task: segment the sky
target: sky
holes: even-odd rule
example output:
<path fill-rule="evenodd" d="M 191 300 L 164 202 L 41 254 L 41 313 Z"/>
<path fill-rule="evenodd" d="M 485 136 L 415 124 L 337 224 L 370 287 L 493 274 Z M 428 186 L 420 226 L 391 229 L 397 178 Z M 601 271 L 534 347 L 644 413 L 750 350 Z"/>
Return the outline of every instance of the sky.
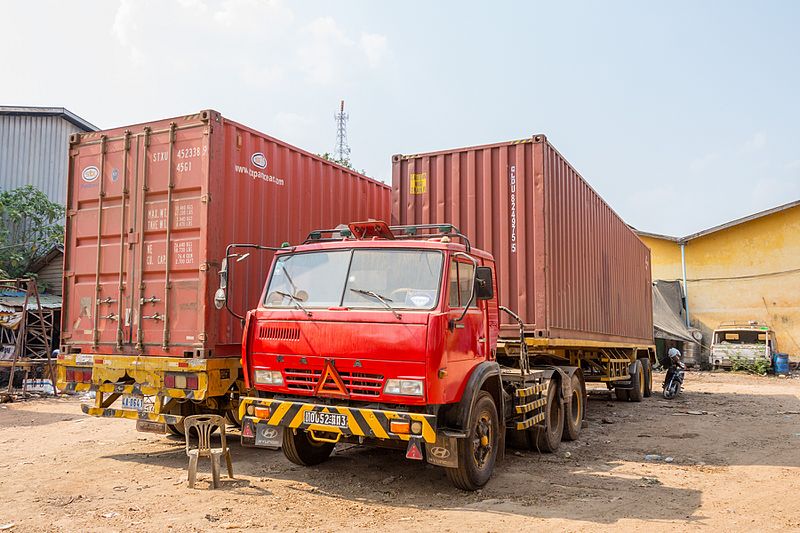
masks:
<path fill-rule="evenodd" d="M 622 217 L 639 230 L 681 236 L 800 198 L 800 1 L 549 2 L 192 0 L 51 1 L 28 0 L 2 3 L 4 24 L 0 37 L 0 105 L 62 106 L 103 129 L 213 109 L 232 119 L 316 153 L 333 152 L 336 132 L 333 117 L 342 98 L 349 113 L 348 136 L 354 166 L 383 181 L 391 181 L 391 156 L 517 139 L 542 132 Z"/>

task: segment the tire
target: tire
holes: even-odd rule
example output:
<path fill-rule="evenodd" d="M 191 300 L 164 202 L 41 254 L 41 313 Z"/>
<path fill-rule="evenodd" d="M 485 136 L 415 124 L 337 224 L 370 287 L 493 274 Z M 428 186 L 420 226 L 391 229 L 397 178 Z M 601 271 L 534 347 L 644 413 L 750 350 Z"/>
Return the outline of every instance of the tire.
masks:
<path fill-rule="evenodd" d="M 558 380 L 551 378 L 548 388 L 547 395 L 547 404 L 545 410 L 545 426 L 534 426 L 531 430 L 532 444 L 534 448 L 541 452 L 550 453 L 554 452 L 559 448 L 564 428 L 564 405 L 561 401 L 559 393 L 559 384 Z"/>
<path fill-rule="evenodd" d="M 459 466 L 455 468 L 447 468 L 446 473 L 448 478 L 454 486 L 462 490 L 473 491 L 481 488 L 487 483 L 493 472 L 500 443 L 500 425 L 496 406 L 492 397 L 487 391 L 481 391 L 477 396 L 470 415 L 468 430 L 468 437 L 457 441 Z"/>
<path fill-rule="evenodd" d="M 614 390 L 615 396 L 618 401 L 629 401 L 630 397 L 630 391 L 629 389 L 617 388 L 615 386 Z"/>
<path fill-rule="evenodd" d="M 644 397 L 652 397 L 652 382 L 653 374 L 652 365 L 649 358 L 643 358 L 639 360 L 641 361 L 645 376 L 645 384 Z"/>
<path fill-rule="evenodd" d="M 176 436 L 185 436 L 185 430 L 182 422 L 179 424 L 167 424 L 166 426 L 169 433 Z"/>
<path fill-rule="evenodd" d="M 572 392 L 571 397 L 564 410 L 564 420 L 562 436 L 562 440 L 567 441 L 573 441 L 579 438 L 585 413 L 585 405 L 586 395 L 585 384 L 579 373 L 574 373 L 571 378 L 571 384 Z"/>
<path fill-rule="evenodd" d="M 641 360 L 637 359 L 630 366 L 631 383 L 632 387 L 629 391 L 629 397 L 632 402 L 640 402 L 643 400 L 645 391 L 645 374 Z"/>
<path fill-rule="evenodd" d="M 289 461 L 300 466 L 311 466 L 319 464 L 327 460 L 331 454 L 334 448 L 334 443 L 321 443 L 312 440 L 307 432 L 298 429 L 296 433 L 289 428 L 285 428 L 283 434 L 282 447 L 284 454 Z"/>

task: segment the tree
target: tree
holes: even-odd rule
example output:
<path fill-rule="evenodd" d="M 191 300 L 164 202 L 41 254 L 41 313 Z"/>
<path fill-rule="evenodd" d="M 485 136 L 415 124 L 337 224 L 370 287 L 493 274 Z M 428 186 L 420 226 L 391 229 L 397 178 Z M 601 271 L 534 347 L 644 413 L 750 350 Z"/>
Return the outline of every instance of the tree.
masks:
<path fill-rule="evenodd" d="M 0 192 L 0 275 L 13 278 L 26 276 L 34 262 L 49 252 L 54 246 L 63 243 L 64 234 L 63 219 L 66 210 L 60 205 L 50 201 L 44 193 L 30 184 L 16 189 Z"/>
<path fill-rule="evenodd" d="M 322 158 L 328 161 L 330 161 L 360 173 L 366 176 L 366 171 L 363 169 L 359 171 L 353 166 L 349 159 L 340 160 L 333 155 L 327 152 L 318 155 Z"/>

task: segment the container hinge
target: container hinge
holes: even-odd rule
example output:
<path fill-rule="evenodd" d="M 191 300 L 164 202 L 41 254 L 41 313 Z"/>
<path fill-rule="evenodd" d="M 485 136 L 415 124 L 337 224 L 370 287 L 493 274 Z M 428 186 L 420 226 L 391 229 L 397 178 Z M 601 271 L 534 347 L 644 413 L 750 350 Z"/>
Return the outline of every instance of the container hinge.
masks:
<path fill-rule="evenodd" d="M 202 263 L 199 268 L 200 271 L 203 272 L 208 271 L 210 267 L 208 263 Z"/>
<path fill-rule="evenodd" d="M 97 304 L 108 304 L 115 303 L 117 300 L 113 298 L 109 297 L 106 298 L 97 300 Z"/>
<path fill-rule="evenodd" d="M 154 303 L 160 302 L 160 299 L 155 296 L 153 296 L 149 298 L 141 298 L 140 300 L 140 304 L 144 304 L 151 303 L 156 304 Z"/>
<path fill-rule="evenodd" d="M 145 315 L 141 316 L 142 321 L 143 320 L 154 320 L 158 321 L 163 320 L 164 316 L 158 313 L 153 314 L 155 315 Z"/>
<path fill-rule="evenodd" d="M 210 203 L 211 199 L 211 195 L 209 194 L 204 194 L 206 195 L 202 195 L 200 199 L 201 203 L 207 204 Z"/>
<path fill-rule="evenodd" d="M 102 319 L 112 320 L 113 321 L 117 321 L 119 317 L 115 314 L 111 314 L 99 317 Z"/>
<path fill-rule="evenodd" d="M 207 339 L 207 334 L 204 332 L 200 332 L 197 337 L 199 341 L 206 341 Z"/>

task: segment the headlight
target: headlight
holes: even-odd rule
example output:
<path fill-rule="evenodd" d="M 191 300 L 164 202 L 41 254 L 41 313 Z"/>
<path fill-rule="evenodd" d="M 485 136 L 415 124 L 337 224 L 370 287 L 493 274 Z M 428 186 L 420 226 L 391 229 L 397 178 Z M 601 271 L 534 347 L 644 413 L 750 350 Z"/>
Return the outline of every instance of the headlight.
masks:
<path fill-rule="evenodd" d="M 420 380 L 394 379 L 390 379 L 385 382 L 384 393 L 396 395 L 415 396 L 423 396 L 424 381 Z"/>
<path fill-rule="evenodd" d="M 256 369 L 254 373 L 255 383 L 263 385 L 273 385 L 282 386 L 284 382 L 281 372 L 279 371 Z"/>

